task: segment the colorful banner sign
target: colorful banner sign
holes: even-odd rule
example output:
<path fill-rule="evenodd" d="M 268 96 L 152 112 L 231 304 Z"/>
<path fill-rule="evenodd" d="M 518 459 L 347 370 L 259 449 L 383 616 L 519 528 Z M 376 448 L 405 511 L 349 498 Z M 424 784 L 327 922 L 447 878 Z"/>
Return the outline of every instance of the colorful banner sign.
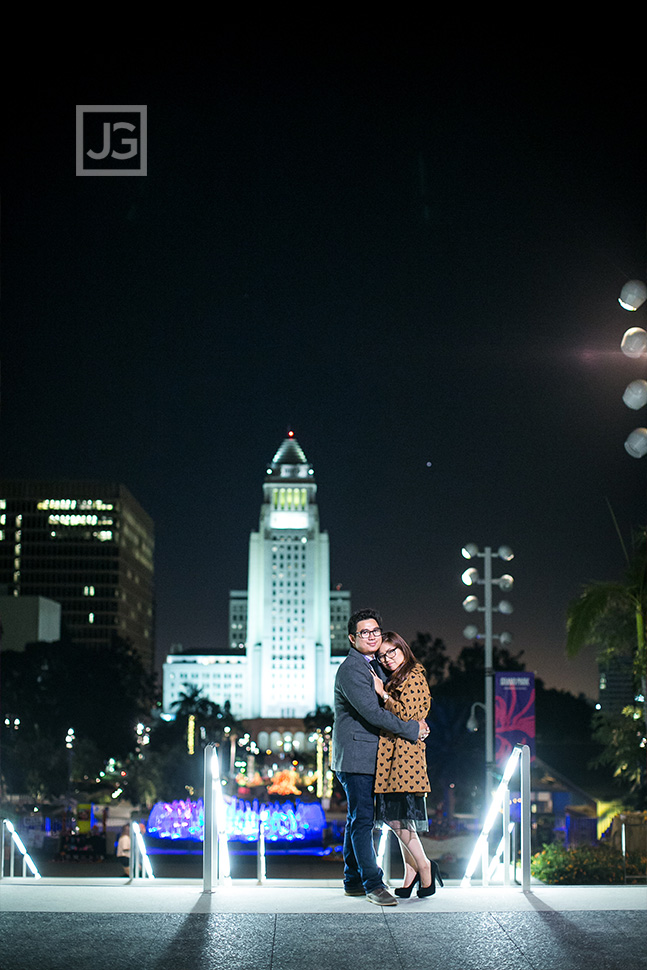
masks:
<path fill-rule="evenodd" d="M 497 766 L 504 767 L 514 746 L 520 744 L 529 745 L 532 760 L 535 756 L 535 692 L 534 673 L 522 672 L 495 672 L 495 758 Z"/>
<path fill-rule="evenodd" d="M 92 804 L 79 804 L 77 806 L 76 817 L 77 827 L 80 834 L 89 834 L 92 826 Z"/>

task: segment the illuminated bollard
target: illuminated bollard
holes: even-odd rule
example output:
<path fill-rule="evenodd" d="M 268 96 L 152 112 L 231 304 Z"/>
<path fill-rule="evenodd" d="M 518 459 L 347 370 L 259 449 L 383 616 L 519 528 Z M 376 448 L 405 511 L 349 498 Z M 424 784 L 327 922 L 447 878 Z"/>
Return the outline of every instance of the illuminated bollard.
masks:
<path fill-rule="evenodd" d="M 257 863 L 257 881 L 259 885 L 263 885 L 266 881 L 266 863 L 265 840 L 265 825 L 267 817 L 267 812 L 260 811 L 258 817 Z"/>

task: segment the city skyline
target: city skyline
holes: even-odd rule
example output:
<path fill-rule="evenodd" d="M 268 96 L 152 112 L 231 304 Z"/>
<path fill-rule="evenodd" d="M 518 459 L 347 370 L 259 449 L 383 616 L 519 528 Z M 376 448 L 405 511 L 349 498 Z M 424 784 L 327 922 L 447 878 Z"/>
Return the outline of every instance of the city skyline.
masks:
<path fill-rule="evenodd" d="M 123 482 L 155 522 L 158 662 L 178 642 L 188 651 L 228 644 L 228 591 L 247 585 L 247 538 L 254 528 L 266 463 L 291 429 L 316 470 L 321 521 L 331 539 L 331 585 L 352 590 L 352 607 L 376 606 L 388 624 L 410 639 L 420 630 L 442 638 L 454 657 L 465 642 L 461 547 L 467 542 L 513 548 L 512 617 L 495 617 L 495 632 L 508 629 L 528 668 L 550 686 L 595 695 L 597 675 L 592 652 L 570 663 L 564 654 L 566 605 L 587 581 L 621 578 L 624 562 L 609 504 L 625 536 L 644 524 L 645 464 L 626 455 L 623 440 L 645 418 L 622 404 L 623 389 L 645 366 L 620 354 L 620 341 L 627 326 L 647 326 L 645 308 L 629 315 L 616 301 L 626 279 L 646 277 L 644 138 L 636 137 L 635 110 L 645 91 L 638 65 L 580 55 L 554 50 L 548 71 L 543 53 L 491 57 L 474 45 L 448 52 L 439 43 L 325 51 L 309 58 L 279 54 L 252 35 L 229 46 L 224 36 L 205 54 L 145 55 L 102 78 L 80 69 L 72 83 L 53 70 L 51 84 L 32 101 L 18 99 L 9 109 L 15 149 L 5 172 L 5 274 L 1 429 L 3 477 L 22 479 L 100 479 Z M 148 175 L 129 178 L 78 178 L 73 165 L 75 104 L 146 104 L 148 108 Z"/>

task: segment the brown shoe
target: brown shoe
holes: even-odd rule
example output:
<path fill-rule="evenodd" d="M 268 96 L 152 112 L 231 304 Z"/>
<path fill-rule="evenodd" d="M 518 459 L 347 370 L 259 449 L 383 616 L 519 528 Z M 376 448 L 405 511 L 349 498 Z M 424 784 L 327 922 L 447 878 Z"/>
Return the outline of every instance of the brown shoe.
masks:
<path fill-rule="evenodd" d="M 398 904 L 398 899 L 384 886 L 379 886 L 372 891 L 366 894 L 366 898 L 371 902 L 377 905 L 388 906 L 393 906 Z"/>

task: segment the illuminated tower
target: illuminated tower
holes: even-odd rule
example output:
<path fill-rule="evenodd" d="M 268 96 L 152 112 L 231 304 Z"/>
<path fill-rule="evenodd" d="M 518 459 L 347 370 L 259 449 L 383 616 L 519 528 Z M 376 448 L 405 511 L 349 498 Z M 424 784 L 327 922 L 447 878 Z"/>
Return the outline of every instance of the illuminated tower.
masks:
<path fill-rule="evenodd" d="M 314 472 L 291 431 L 277 451 L 266 473 L 258 532 L 250 535 L 247 601 L 246 647 L 247 661 L 246 714 L 252 718 L 300 718 L 320 705 L 331 705 L 333 668 L 331 664 L 330 623 L 329 545 L 327 533 L 320 531 Z"/>

